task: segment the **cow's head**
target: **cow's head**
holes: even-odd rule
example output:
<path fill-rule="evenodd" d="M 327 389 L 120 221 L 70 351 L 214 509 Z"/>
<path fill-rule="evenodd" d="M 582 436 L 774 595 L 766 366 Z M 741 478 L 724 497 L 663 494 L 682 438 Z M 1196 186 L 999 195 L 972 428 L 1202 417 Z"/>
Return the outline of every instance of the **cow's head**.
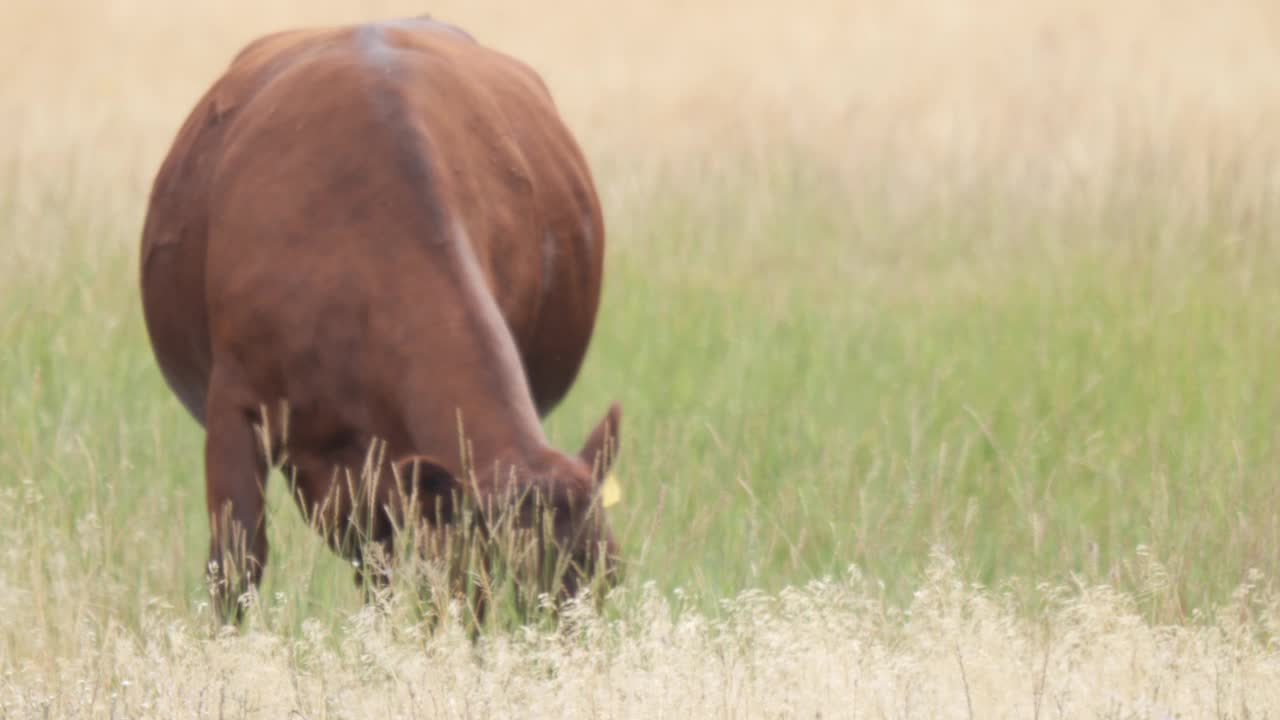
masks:
<path fill-rule="evenodd" d="M 607 584 L 612 585 L 620 580 L 622 571 L 618 547 L 607 518 L 602 490 L 617 455 L 621 413 L 620 405 L 614 403 L 586 440 L 575 458 L 559 452 L 552 454 L 549 471 L 538 484 L 554 506 L 554 536 L 560 548 L 568 552 L 569 567 L 562 579 L 564 592 L 569 595 L 575 594 L 583 582 L 603 572 Z"/>
<path fill-rule="evenodd" d="M 576 456 L 551 449 L 530 466 L 509 468 L 507 476 L 500 468 L 494 483 L 477 483 L 470 488 L 432 458 L 420 454 L 398 462 L 401 478 L 416 478 L 419 489 L 437 497 L 446 493 L 473 499 L 485 525 L 494 525 L 505 521 L 521 528 L 538 530 L 537 537 L 543 542 L 550 540 L 553 546 L 539 550 L 563 571 L 558 580 L 562 596 L 572 596 L 588 582 L 602 574 L 608 586 L 620 581 L 622 571 L 618 546 L 606 517 L 601 491 L 617 454 L 621 412 L 620 405 L 614 403 L 586 440 Z M 482 492 L 481 487 L 503 489 Z M 514 476 L 515 483 L 503 482 Z"/>

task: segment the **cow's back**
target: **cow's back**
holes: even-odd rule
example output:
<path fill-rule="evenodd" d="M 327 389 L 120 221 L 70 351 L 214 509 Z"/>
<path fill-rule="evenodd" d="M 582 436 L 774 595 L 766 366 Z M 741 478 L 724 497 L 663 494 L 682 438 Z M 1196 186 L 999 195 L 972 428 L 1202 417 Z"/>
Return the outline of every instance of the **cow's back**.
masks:
<path fill-rule="evenodd" d="M 381 107 L 378 92 L 359 99 L 360 85 L 307 87 L 305 93 L 352 95 L 342 100 L 387 121 L 380 125 L 363 125 L 360 133 L 410 133 L 426 167 L 431 190 L 416 197 L 440 228 L 454 222 L 464 227 L 487 284 L 513 335 L 539 411 L 545 414 L 566 393 L 586 352 L 599 299 L 604 227 L 586 164 L 536 75 L 517 61 L 482 47 L 449 26 L 415 20 L 354 28 L 278 33 L 247 46 L 195 108 L 179 133 L 155 181 L 143 239 L 142 288 L 145 316 L 157 358 L 169 384 L 193 415 L 202 422 L 213 354 L 208 298 L 228 283 L 246 281 L 223 263 L 210 274 L 209 260 L 228 248 L 210 246 L 210 227 L 231 220 L 217 215 L 219 186 L 244 187 L 254 153 L 237 138 L 255 138 L 253 123 L 272 115 L 263 98 L 290 97 L 279 87 L 307 74 L 301 70 L 323 57 L 398 87 L 396 108 Z M 308 122 L 320 123 L 341 137 L 346 117 L 299 116 L 298 142 L 305 142 Z M 344 142 L 360 144 L 371 139 L 354 132 Z M 289 183 L 276 183 L 272 190 L 286 199 Z M 307 152 L 327 152 L 323 147 L 303 148 Z M 423 242 L 443 241 L 438 237 L 422 237 Z"/>

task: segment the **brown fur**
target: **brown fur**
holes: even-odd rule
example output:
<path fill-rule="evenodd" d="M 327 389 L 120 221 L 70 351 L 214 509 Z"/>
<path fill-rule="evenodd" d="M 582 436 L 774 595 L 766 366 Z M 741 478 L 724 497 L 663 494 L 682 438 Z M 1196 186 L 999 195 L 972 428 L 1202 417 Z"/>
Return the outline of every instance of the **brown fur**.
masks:
<path fill-rule="evenodd" d="M 594 495 L 613 457 L 620 412 L 615 404 L 575 458 L 549 447 L 539 421 L 562 400 L 575 378 L 591 337 L 601 288 L 604 239 L 601 211 L 586 162 L 536 72 L 447 25 L 421 18 L 375 25 L 288 31 L 260 38 L 242 51 L 191 112 L 156 177 L 142 239 L 141 286 L 145 318 L 158 364 L 174 393 L 206 430 L 205 473 L 211 528 L 210 564 L 226 581 L 234 570 L 256 584 L 267 559 L 262 493 L 268 462 L 253 427 L 266 424 L 304 511 L 337 521 L 327 534 L 337 551 L 356 558 L 335 527 L 358 519 L 340 490 L 344 471 L 358 474 L 372 441 L 383 440 L 392 462 L 418 461 L 419 490 L 429 505 L 458 490 L 492 499 L 513 476 L 517 487 L 546 490 L 566 517 L 561 538 L 582 562 L 594 562 L 597 543 L 617 552 Z M 360 528 L 372 539 L 388 544 L 395 513 L 387 510 Z M 388 470 L 368 490 L 383 509 L 391 507 L 397 490 Z M 459 413 L 476 471 L 475 486 L 465 482 L 459 447 Z"/>

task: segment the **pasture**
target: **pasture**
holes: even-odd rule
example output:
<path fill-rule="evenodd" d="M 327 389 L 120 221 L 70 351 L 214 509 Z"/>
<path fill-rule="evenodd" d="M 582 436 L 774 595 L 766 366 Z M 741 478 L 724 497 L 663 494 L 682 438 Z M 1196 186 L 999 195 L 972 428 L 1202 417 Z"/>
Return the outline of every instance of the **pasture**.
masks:
<path fill-rule="evenodd" d="M 794 717 L 1242 717 L 1280 714 L 1280 364 L 1280 9 L 1265 0 L 1226 3 L 870 0 L 617 5 L 561 0 L 549 3 L 244 0 L 181 6 L 152 1 L 5 3 L 0 18 L 0 717 Z M 590 159 L 606 214 L 608 251 L 602 311 L 581 378 L 546 426 L 557 447 L 574 449 L 611 398 L 622 401 L 621 502 L 609 511 L 630 568 L 626 584 L 600 616 L 582 608 L 567 632 L 508 629 L 472 642 L 450 623 L 433 634 L 403 607 L 367 610 L 347 568 L 304 526 L 278 474 L 268 487 L 272 562 L 256 606 L 239 632 L 214 627 L 201 581 L 206 547 L 201 432 L 164 385 L 146 340 L 137 291 L 138 239 L 150 180 L 180 121 L 239 46 L 283 26 L 395 17 L 428 10 L 537 68 Z"/>

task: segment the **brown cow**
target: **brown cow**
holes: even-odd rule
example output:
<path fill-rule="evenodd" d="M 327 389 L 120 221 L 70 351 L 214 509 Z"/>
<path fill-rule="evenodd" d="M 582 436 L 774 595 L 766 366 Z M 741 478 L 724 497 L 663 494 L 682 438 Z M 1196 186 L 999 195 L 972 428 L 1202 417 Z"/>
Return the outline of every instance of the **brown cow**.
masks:
<path fill-rule="evenodd" d="M 537 490 L 557 509 L 553 535 L 577 563 L 565 586 L 572 593 L 587 567 L 616 567 L 616 547 L 598 502 L 598 485 L 613 459 L 620 412 L 615 403 L 575 458 L 550 447 L 539 421 L 560 402 L 575 379 L 592 334 L 601 288 L 605 229 L 589 169 L 539 76 L 523 63 L 480 45 L 458 28 L 421 18 L 379 24 L 288 31 L 262 37 L 242 50 L 190 114 L 155 179 L 142 238 L 141 281 L 143 311 L 156 359 L 171 389 L 206 430 L 205 473 L 211 540 L 209 565 L 221 605 L 258 580 L 267 560 L 263 492 L 269 461 L 281 460 L 303 512 L 336 521 L 324 532 L 336 550 L 359 564 L 360 552 L 336 527 L 351 522 L 375 542 L 390 545 L 397 497 L 414 490 L 429 517 L 458 495 L 485 505 L 509 490 Z M 343 487 L 360 469 L 375 439 L 400 468 L 412 461 L 417 484 L 407 489 L 383 470 L 363 489 L 379 508 L 366 524 Z M 458 447 L 461 424 L 475 472 L 469 479 Z M 270 427 L 267 444 L 256 433 Z"/>

